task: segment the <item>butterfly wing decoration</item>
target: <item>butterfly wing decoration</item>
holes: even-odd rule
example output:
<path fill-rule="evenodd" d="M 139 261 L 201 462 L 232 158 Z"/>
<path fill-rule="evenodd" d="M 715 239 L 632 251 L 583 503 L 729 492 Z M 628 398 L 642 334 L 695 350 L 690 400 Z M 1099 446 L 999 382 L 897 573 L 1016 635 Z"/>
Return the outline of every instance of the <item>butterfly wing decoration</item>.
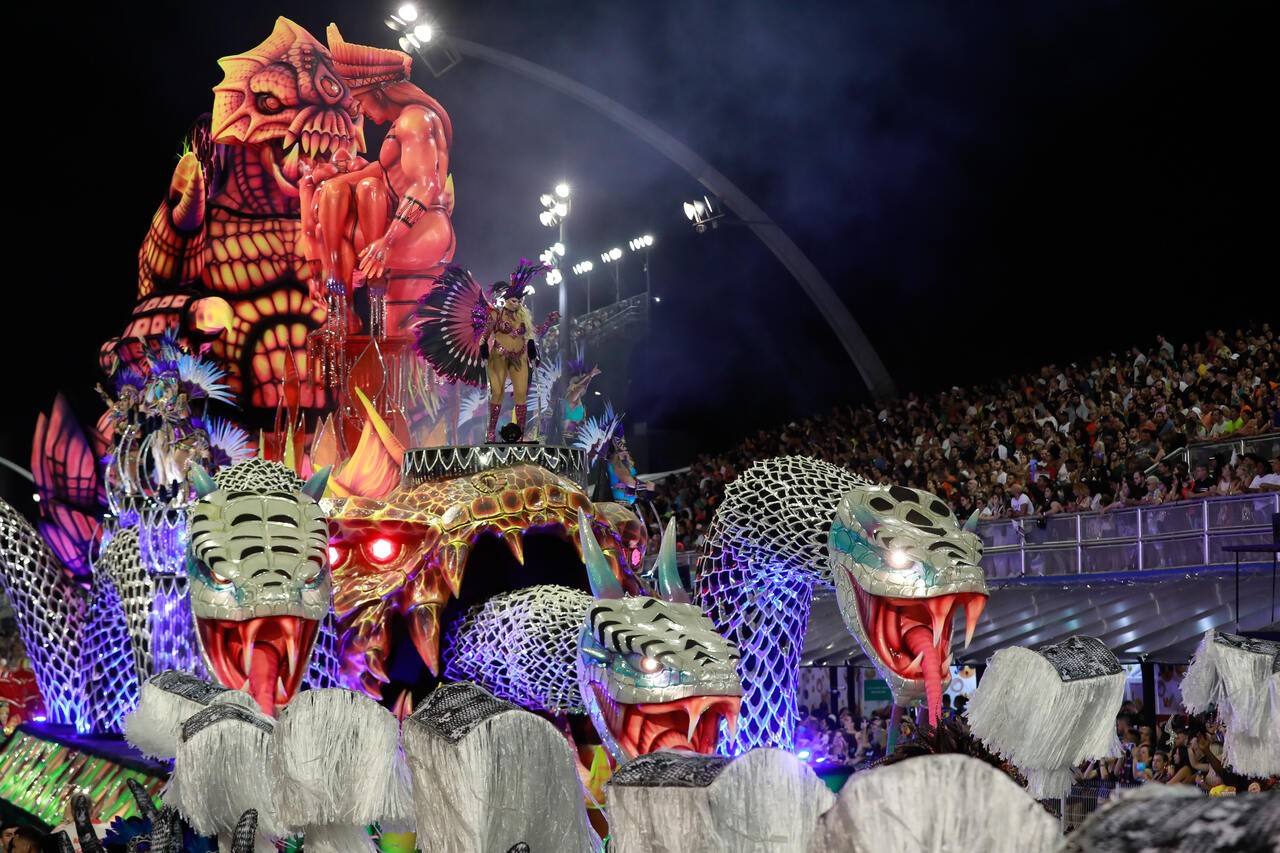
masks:
<path fill-rule="evenodd" d="M 40 499 L 37 529 L 55 555 L 78 578 L 87 578 L 91 572 L 91 551 L 100 534 L 100 521 L 105 513 L 105 497 L 93 445 L 77 421 L 66 398 L 59 392 L 50 413 L 38 415 L 32 450 L 32 473 Z"/>
<path fill-rule="evenodd" d="M 434 278 L 436 285 L 420 298 L 416 314 L 420 318 L 417 328 L 417 350 L 439 374 L 451 381 L 460 381 L 473 386 L 481 386 L 486 380 L 486 369 L 480 354 L 480 334 L 492 309 L 481 286 L 469 272 L 457 266 L 449 266 L 442 274 Z"/>

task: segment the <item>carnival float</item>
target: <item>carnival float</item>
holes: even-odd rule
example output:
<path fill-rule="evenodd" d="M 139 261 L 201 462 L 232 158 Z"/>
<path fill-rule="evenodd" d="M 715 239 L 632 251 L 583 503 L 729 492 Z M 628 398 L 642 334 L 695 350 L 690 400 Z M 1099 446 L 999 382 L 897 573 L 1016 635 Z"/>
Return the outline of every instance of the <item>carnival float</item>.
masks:
<path fill-rule="evenodd" d="M 972 636 L 987 597 L 978 536 L 933 494 L 869 481 L 803 456 L 764 460 L 730 483 L 698 560 L 684 577 L 669 528 L 651 548 L 651 530 L 627 502 L 592 499 L 590 472 L 624 440 L 613 410 L 566 433 L 548 428 L 587 371 L 583 357 L 564 365 L 542 344 L 561 318 L 534 322 L 523 296 L 542 265 L 518 260 L 509 279 L 486 288 L 468 272 L 451 224 L 453 130 L 445 108 L 411 81 L 412 58 L 400 51 L 350 43 L 330 24 L 324 42 L 284 17 L 262 43 L 218 61 L 224 76 L 192 130 L 141 247 L 132 320 L 100 349 L 102 417 L 81 425 L 62 397 L 40 418 L 31 453 L 40 498 L 38 523 L 0 502 L 0 586 L 12 603 L 30 665 L 25 697 L 7 703 L 19 733 L 0 760 L 5 797 L 43 814 L 74 813 L 85 853 L 102 850 L 88 822 L 115 820 L 107 840 L 173 853 L 192 849 L 333 851 L 781 851 L 890 849 L 1057 850 L 1064 838 L 1031 794 L 1051 791 L 1071 763 L 1115 752 L 1116 659 L 1096 640 L 1029 652 L 992 671 L 990 714 L 973 708 L 985 755 L 930 755 L 857 774 L 836 794 L 793 753 L 800 655 L 814 588 L 835 588 L 845 622 L 891 689 L 895 706 L 936 727 L 955 642 Z M 149 771 L 79 756 L 76 737 L 117 738 L 151 762 Z M 1218 819 L 1262 832 L 1258 808 L 1222 801 Z M 1208 820 L 1201 805 L 1156 797 L 1142 808 Z M 1265 743 L 1280 720 L 1252 703 L 1249 732 Z M 1079 716 L 1080 726 L 1044 725 L 1046 696 Z M 365 150 L 366 122 L 390 125 L 380 151 Z M 1224 689 L 1214 671 L 1204 676 L 1204 702 Z M 40 712 L 46 736 L 20 730 Z"/>

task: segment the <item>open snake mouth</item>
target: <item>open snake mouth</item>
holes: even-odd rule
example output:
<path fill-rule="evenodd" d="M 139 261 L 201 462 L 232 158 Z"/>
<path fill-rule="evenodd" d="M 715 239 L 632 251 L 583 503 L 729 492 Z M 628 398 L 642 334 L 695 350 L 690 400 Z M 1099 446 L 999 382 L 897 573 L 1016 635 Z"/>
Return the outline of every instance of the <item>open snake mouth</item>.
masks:
<path fill-rule="evenodd" d="M 705 754 L 714 754 L 721 720 L 725 721 L 731 737 L 736 730 L 741 701 L 741 696 L 701 695 L 660 703 L 617 704 L 598 684 L 592 683 L 592 690 L 610 733 L 629 759 L 661 749 L 678 749 Z"/>
<path fill-rule="evenodd" d="M 196 618 L 196 622 L 205 653 L 219 681 L 228 686 L 238 685 L 252 696 L 265 713 L 272 716 L 295 696 L 306 673 L 307 665 L 319 629 L 319 621 L 293 616 L 269 616 L 240 621 Z"/>
<path fill-rule="evenodd" d="M 954 617 L 961 608 L 965 611 L 965 647 L 970 642 L 987 599 L 983 592 L 954 593 L 924 598 L 901 598 L 875 595 L 863 589 L 850 572 L 849 579 L 856 596 L 859 619 L 873 651 L 885 668 L 903 680 L 922 685 L 929 704 L 931 721 L 936 722 L 940 701 L 942 683 L 949 682 L 952 658 L 952 637 Z"/>

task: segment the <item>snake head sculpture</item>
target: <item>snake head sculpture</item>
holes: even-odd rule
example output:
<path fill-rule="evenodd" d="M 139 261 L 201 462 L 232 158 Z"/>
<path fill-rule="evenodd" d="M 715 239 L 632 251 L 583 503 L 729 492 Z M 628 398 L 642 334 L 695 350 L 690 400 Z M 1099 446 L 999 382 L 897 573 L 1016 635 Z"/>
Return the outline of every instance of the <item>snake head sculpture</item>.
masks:
<path fill-rule="evenodd" d="M 967 647 L 988 595 L 980 564 L 982 544 L 973 529 L 977 515 L 962 527 L 944 501 L 926 491 L 897 485 L 865 485 L 846 493 L 839 501 L 828 539 L 829 558 L 839 606 L 845 621 L 900 705 L 926 697 L 932 723 L 938 720 L 942 683 L 950 680 L 953 617 L 962 609 L 965 613 Z"/>
<path fill-rule="evenodd" d="M 660 749 L 679 749 L 707 754 L 714 753 L 722 721 L 731 735 L 736 728 L 743 689 L 736 668 L 740 656 L 737 647 L 720 635 L 702 609 L 691 603 L 676 566 L 674 521 L 663 537 L 657 565 L 658 596 L 626 596 L 582 516 L 578 528 L 595 602 L 589 607 L 579 643 L 578 674 L 581 695 L 597 731 L 614 760 L 620 763 Z"/>
<path fill-rule="evenodd" d="M 305 675 L 319 627 L 330 607 L 331 579 L 327 557 L 328 521 L 318 502 L 329 476 L 325 468 L 304 482 L 281 463 L 252 459 L 220 470 L 214 478 L 198 467 L 192 469 L 197 500 L 187 509 L 190 539 L 187 568 L 198 640 L 208 670 L 230 689 L 246 689 L 269 716 L 295 696 Z"/>

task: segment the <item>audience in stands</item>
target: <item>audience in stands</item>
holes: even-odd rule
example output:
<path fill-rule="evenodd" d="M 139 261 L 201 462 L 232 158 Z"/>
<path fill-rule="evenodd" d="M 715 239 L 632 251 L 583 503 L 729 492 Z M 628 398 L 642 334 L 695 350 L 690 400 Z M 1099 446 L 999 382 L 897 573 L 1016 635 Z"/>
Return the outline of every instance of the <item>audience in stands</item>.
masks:
<path fill-rule="evenodd" d="M 1149 349 L 1134 345 L 1126 356 L 1114 353 L 1061 367 L 1049 364 L 1034 372 L 964 389 L 955 387 L 935 395 L 912 394 L 877 407 L 843 407 L 772 430 L 758 430 L 727 451 L 699 455 L 688 470 L 659 480 L 652 502 L 661 520 L 676 516 L 680 548 L 692 549 L 723 498 L 725 485 L 755 461 L 781 455 L 806 455 L 839 465 L 873 481 L 914 486 L 943 496 L 963 520 L 976 510 L 981 518 L 1040 516 L 1280 489 L 1280 461 L 1221 454 L 1191 471 L 1181 450 L 1197 443 L 1280 433 L 1280 344 L 1268 322 L 1231 332 L 1210 330 L 1201 341 L 1175 346 L 1160 334 Z"/>

